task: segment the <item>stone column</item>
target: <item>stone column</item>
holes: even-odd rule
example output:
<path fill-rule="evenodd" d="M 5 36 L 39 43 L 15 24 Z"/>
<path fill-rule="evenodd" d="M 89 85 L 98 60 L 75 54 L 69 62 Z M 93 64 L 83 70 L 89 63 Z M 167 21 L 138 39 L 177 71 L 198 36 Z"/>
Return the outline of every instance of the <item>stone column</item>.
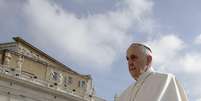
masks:
<path fill-rule="evenodd" d="M 64 79 L 63 74 L 60 70 L 59 74 L 59 78 L 60 76 L 58 83 L 59 90 L 60 89 L 64 90 L 63 89 L 63 81 Z"/>
<path fill-rule="evenodd" d="M 21 73 L 22 65 L 24 61 L 24 57 L 20 55 L 19 56 L 19 57 L 17 61 L 17 66 L 16 70 L 20 73 Z"/>
<path fill-rule="evenodd" d="M 12 58 L 11 54 L 8 52 L 6 52 L 5 55 L 4 64 L 5 66 L 9 66 L 11 58 Z"/>

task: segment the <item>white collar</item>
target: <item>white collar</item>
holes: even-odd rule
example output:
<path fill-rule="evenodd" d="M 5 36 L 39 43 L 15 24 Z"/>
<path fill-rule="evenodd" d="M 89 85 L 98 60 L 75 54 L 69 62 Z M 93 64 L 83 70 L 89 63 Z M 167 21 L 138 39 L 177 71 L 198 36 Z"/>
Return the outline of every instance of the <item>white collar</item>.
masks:
<path fill-rule="evenodd" d="M 146 72 L 142 73 L 137 80 L 137 82 L 141 82 L 142 81 L 149 75 L 150 75 L 150 73 L 154 72 L 153 68 L 151 67 L 149 68 L 148 68 Z"/>

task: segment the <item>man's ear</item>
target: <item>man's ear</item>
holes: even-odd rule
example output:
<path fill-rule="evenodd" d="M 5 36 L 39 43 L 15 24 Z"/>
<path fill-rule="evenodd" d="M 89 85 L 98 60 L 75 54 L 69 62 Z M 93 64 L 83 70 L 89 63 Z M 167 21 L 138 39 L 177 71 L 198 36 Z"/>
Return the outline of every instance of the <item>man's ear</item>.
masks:
<path fill-rule="evenodd" d="M 150 65 L 150 64 L 152 60 L 152 56 L 148 55 L 147 58 L 147 64 L 145 65 Z"/>

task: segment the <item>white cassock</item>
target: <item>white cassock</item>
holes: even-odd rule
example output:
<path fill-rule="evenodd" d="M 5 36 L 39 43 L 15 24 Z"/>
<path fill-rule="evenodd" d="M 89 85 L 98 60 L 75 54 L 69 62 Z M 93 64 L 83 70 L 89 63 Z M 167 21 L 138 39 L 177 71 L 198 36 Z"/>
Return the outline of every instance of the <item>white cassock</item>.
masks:
<path fill-rule="evenodd" d="M 117 101 L 188 101 L 186 94 L 183 88 L 177 80 L 176 80 L 174 75 L 170 74 L 165 74 L 156 72 L 151 68 L 145 72 L 141 75 L 140 76 L 136 83 L 129 86 L 117 99 Z"/>

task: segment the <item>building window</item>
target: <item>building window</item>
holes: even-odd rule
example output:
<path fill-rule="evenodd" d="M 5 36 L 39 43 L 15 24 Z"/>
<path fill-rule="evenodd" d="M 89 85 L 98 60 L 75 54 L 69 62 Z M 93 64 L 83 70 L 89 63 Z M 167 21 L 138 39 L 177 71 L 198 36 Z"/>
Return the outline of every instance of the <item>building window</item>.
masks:
<path fill-rule="evenodd" d="M 65 76 L 64 79 L 64 87 L 67 87 L 68 81 L 67 76 Z"/>
<path fill-rule="evenodd" d="M 38 59 L 40 59 L 40 55 L 37 54 L 36 57 Z"/>
<path fill-rule="evenodd" d="M 81 80 L 79 82 L 79 86 L 80 88 L 84 88 L 86 84 L 85 81 Z"/>
<path fill-rule="evenodd" d="M 72 84 L 73 83 L 73 79 L 70 75 L 68 78 L 68 84 Z"/>
<path fill-rule="evenodd" d="M 54 81 L 58 81 L 60 78 L 60 74 L 57 72 L 53 71 L 52 73 L 51 71 L 51 76 Z"/>
<path fill-rule="evenodd" d="M 68 87 L 66 86 L 69 85 L 73 83 L 73 78 L 70 76 L 65 76 L 64 79 L 64 87 Z"/>
<path fill-rule="evenodd" d="M 64 84 L 67 84 L 67 78 L 68 77 L 64 76 Z"/>

